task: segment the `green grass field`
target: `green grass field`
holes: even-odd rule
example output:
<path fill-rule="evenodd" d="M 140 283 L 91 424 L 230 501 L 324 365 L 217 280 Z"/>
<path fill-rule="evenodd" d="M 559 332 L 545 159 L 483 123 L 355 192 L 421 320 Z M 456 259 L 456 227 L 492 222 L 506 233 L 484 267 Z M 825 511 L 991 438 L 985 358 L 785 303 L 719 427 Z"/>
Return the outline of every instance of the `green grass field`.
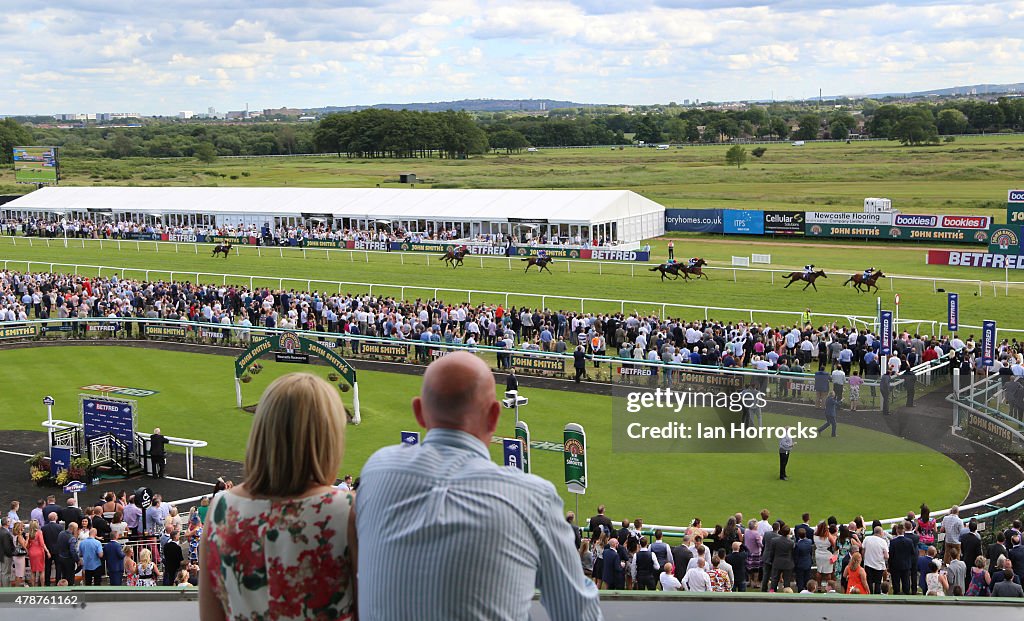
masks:
<path fill-rule="evenodd" d="M 543 149 L 535 153 L 475 156 L 469 160 L 407 159 L 352 160 L 334 157 L 222 159 L 207 165 L 192 159 L 62 159 L 61 185 L 214 185 L 221 186 L 398 187 L 398 173 L 412 171 L 422 180 L 417 187 L 478 188 L 621 188 L 634 190 L 669 207 L 860 210 L 864 197 L 888 197 L 904 213 L 931 212 L 986 214 L 1004 222 L 1006 192 L 1024 177 L 1024 135 L 992 135 L 962 138 L 939 146 L 904 147 L 895 142 L 812 143 L 796 148 L 787 142 L 769 145 L 763 158 L 754 158 L 741 170 L 725 165 L 724 155 L 729 146 L 696 146 L 662 151 L 644 148 Z M 0 171 L 0 191 L 15 193 L 25 192 L 27 187 L 14 185 L 12 169 Z"/>
<path fill-rule="evenodd" d="M 473 294 L 473 302 L 505 302 L 504 292 L 510 292 L 509 303 L 540 306 L 542 294 L 547 307 L 580 310 L 579 297 L 612 300 L 616 302 L 586 302 L 585 311 L 635 310 L 661 313 L 660 303 L 740 309 L 736 311 L 708 311 L 711 318 L 750 321 L 749 309 L 790 311 L 786 314 L 754 313 L 754 320 L 792 323 L 807 306 L 816 314 L 875 316 L 876 295 L 861 294 L 841 284 L 852 274 L 870 264 L 887 273 L 932 278 L 994 278 L 1003 274 L 997 270 L 966 270 L 925 264 L 923 247 L 783 244 L 755 247 L 743 239 L 685 238 L 676 244 L 677 256 L 703 255 L 712 266 L 727 267 L 733 255 L 748 256 L 752 251 L 772 254 L 772 269 L 798 269 L 809 261 L 825 269 L 830 277 L 818 281 L 819 291 L 802 291 L 800 283 L 784 290 L 784 282 L 777 274 L 773 285 L 770 274 L 738 271 L 731 270 L 710 272 L 711 282 L 663 281 L 644 264 L 553 263 L 553 274 L 523 273 L 522 263 L 513 259 L 511 271 L 506 260 L 470 257 L 463 268 L 451 270 L 425 254 L 363 253 L 308 251 L 265 249 L 238 247 L 240 256 L 212 259 L 201 248 L 198 256 L 191 245 L 171 246 L 131 242 L 105 242 L 102 251 L 97 242 L 70 241 L 67 249 L 60 240 L 35 240 L 0 238 L 0 260 L 34 261 L 33 270 L 49 269 L 49 263 L 109 266 L 148 270 L 151 278 L 167 278 L 172 270 L 178 280 L 187 272 L 224 273 L 245 276 L 227 281 L 248 284 L 250 275 L 272 277 L 253 284 L 276 287 L 280 278 L 294 279 L 285 285 L 304 290 L 309 280 L 316 289 L 337 291 L 337 281 L 394 285 L 374 288 L 374 293 L 399 296 L 406 285 L 405 298 L 433 297 L 435 288 L 466 289 L 503 292 L 499 295 Z M 984 282 L 979 292 L 979 284 L 925 280 L 880 279 L 883 306 L 893 306 L 895 292 L 901 295 L 900 318 L 931 322 L 945 321 L 946 293 L 933 292 L 933 286 L 961 294 L 961 324 L 980 326 L 984 319 L 995 319 L 1003 329 L 1020 327 L 1012 301 L 1021 299 L 1024 289 L 1011 285 L 1008 298 L 1003 287 Z M 674 308 L 668 314 L 689 319 L 704 318 L 704 310 Z M 440 298 L 451 302 L 468 299 L 465 293 L 437 291 Z M 908 328 L 931 334 L 932 324 L 923 322 Z M 663 240 L 656 241 L 655 254 L 663 256 Z M 25 269 L 25 263 L 7 263 L 11 269 Z M 344 285 L 343 291 L 357 291 L 360 287 Z M 128 274 L 139 279 L 146 275 L 143 271 Z M 656 303 L 646 306 L 632 301 Z M 96 273 L 83 268 L 80 273 Z"/>
<path fill-rule="evenodd" d="M 970 486 L 967 476 L 954 461 L 897 438 L 848 426 L 840 427 L 841 452 L 804 449 L 791 460 L 789 482 L 777 481 L 777 455 L 773 449 L 761 454 L 714 453 L 688 454 L 617 453 L 612 451 L 612 398 L 557 391 L 527 389 L 531 403 L 520 412 L 530 426 L 533 440 L 559 442 L 565 422 L 578 422 L 587 429 L 590 488 L 580 502 L 580 511 L 589 516 L 599 502 L 606 504 L 613 519 L 642 517 L 646 522 L 679 525 L 699 516 L 712 525 L 738 510 L 749 516 L 766 507 L 789 522 L 805 511 L 847 519 L 861 513 L 869 518 L 897 516 L 926 499 L 933 506 L 947 506 L 962 501 Z M 0 428 L 38 430 L 45 414 L 38 402 L 45 393 L 56 397 L 55 417 L 76 421 L 79 386 L 100 383 L 156 390 L 160 394 L 139 399 L 139 428 L 145 431 L 159 425 L 166 434 L 207 440 L 210 446 L 198 454 L 241 461 L 252 415 L 235 408 L 231 358 L 223 356 L 158 351 L 135 348 L 92 346 L 88 347 L 23 349 L 2 352 L 6 389 L 0 392 Z M 409 404 L 419 389 L 420 378 L 406 375 L 359 372 L 362 425 L 348 427 L 343 473 L 356 473 L 374 449 L 398 442 L 399 431 L 417 429 Z M 531 454 L 534 472 L 553 482 L 569 508 L 576 499 L 564 491 L 561 453 L 535 450 Z M 327 367 L 304 367 L 264 361 L 265 370 L 243 387 L 244 403 L 253 404 L 270 381 L 282 373 L 308 369 L 325 376 Z M 498 434 L 511 437 L 515 418 L 505 409 Z M 795 419 L 769 414 L 766 422 L 793 424 Z M 492 457 L 501 460 L 500 446 L 492 445 Z M 351 408 L 351 392 L 342 395 Z M 884 491 L 876 482 L 885 478 Z"/>

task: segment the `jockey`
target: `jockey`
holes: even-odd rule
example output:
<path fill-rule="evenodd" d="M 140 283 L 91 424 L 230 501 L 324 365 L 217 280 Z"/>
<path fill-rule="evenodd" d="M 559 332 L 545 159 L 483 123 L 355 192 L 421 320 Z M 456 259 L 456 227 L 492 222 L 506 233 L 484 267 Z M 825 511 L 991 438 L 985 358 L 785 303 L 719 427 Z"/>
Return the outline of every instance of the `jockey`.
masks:
<path fill-rule="evenodd" d="M 875 270 L 875 268 L 871 267 L 869 267 L 863 271 L 863 280 L 869 280 L 871 275 Z"/>
<path fill-rule="evenodd" d="M 688 267 L 692 268 L 696 265 L 699 259 L 696 257 L 691 257 L 688 261 Z"/>
<path fill-rule="evenodd" d="M 810 276 L 814 271 L 815 265 L 813 264 L 808 264 L 810 265 L 805 265 L 804 268 L 803 275 L 806 277 Z"/>
<path fill-rule="evenodd" d="M 538 258 L 541 259 L 547 259 L 547 253 L 545 249 L 540 249 L 538 252 Z"/>

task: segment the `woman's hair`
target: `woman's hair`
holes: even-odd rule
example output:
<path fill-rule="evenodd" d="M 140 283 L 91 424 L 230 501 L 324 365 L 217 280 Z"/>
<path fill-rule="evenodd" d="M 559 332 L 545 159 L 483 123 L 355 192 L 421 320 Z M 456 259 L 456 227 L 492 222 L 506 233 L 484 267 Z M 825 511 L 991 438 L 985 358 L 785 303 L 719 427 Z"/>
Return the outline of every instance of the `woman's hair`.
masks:
<path fill-rule="evenodd" d="M 123 511 L 121 510 L 117 510 L 114 514 L 113 519 L 113 523 L 118 523 L 122 522 L 123 518 Z"/>
<path fill-rule="evenodd" d="M 978 568 L 984 568 L 986 564 L 986 561 L 984 556 L 978 556 L 975 561 L 974 565 Z"/>
<path fill-rule="evenodd" d="M 323 379 L 307 373 L 291 373 L 274 380 L 261 396 L 247 446 L 245 464 L 247 491 L 256 496 L 285 497 L 303 493 L 311 483 L 328 486 L 334 482 L 343 457 L 346 413 L 337 390 Z"/>
<path fill-rule="evenodd" d="M 851 571 L 855 571 L 861 567 L 861 560 L 862 558 L 860 552 L 853 552 L 851 555 L 849 564 L 848 566 Z"/>
<path fill-rule="evenodd" d="M 29 540 L 33 540 L 37 533 L 41 532 L 40 527 L 38 521 L 33 519 L 29 525 L 28 531 L 28 535 Z"/>
<path fill-rule="evenodd" d="M 149 564 L 152 560 L 152 553 L 148 548 L 142 547 L 139 552 L 139 564 Z"/>
<path fill-rule="evenodd" d="M 926 523 L 930 521 L 930 510 L 927 504 L 922 503 L 920 507 L 920 519 Z"/>
<path fill-rule="evenodd" d="M 16 536 L 20 534 L 24 531 L 24 523 L 19 521 L 13 525 L 11 530 L 12 534 Z"/>
<path fill-rule="evenodd" d="M 817 526 L 814 535 L 820 538 L 825 538 L 829 533 L 828 526 L 825 521 L 820 521 Z"/>

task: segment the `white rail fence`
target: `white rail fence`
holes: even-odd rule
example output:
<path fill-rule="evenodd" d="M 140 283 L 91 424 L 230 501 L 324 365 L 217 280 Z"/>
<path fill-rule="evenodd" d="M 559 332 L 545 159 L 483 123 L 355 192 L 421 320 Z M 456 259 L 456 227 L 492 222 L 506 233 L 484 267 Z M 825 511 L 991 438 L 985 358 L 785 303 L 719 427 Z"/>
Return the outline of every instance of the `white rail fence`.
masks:
<path fill-rule="evenodd" d="M 165 276 L 169 280 L 192 279 L 196 282 L 220 282 L 223 286 L 229 282 L 247 284 L 250 289 L 271 284 L 282 290 L 286 283 L 304 285 L 306 291 L 314 291 L 314 285 L 331 287 L 341 294 L 347 288 L 373 295 L 375 289 L 378 294 L 397 291 L 400 299 L 407 299 L 407 293 L 424 292 L 431 294 L 433 299 L 440 299 L 442 294 L 457 294 L 465 297 L 465 302 L 472 303 L 475 295 L 478 303 L 485 298 L 502 300 L 506 307 L 517 298 L 539 301 L 541 308 L 549 308 L 549 301 L 563 301 L 578 304 L 581 312 L 587 312 L 587 304 L 600 305 L 605 309 L 618 306 L 619 312 L 661 310 L 661 317 L 667 317 L 669 309 L 698 311 L 706 319 L 712 319 L 712 313 L 728 313 L 747 317 L 752 324 L 757 316 L 779 316 L 800 321 L 803 311 L 791 310 L 738 308 L 637 300 L 596 298 L 517 292 L 406 285 L 390 283 L 375 283 L 236 274 L 183 270 L 153 269 L 83 264 L 73 264 L 15 259 L 0 259 L 4 270 L 23 265 L 26 272 L 31 272 L 33 267 L 42 268 L 49 272 L 62 271 L 75 274 L 118 275 L 122 278 L 132 275 L 140 276 L 147 281 Z M 814 319 L 827 318 L 857 328 L 873 328 L 877 322 L 877 317 L 850 314 L 814 313 Z M 944 325 L 940 321 L 903 318 L 897 323 L 912 332 L 934 334 Z M 1024 332 L 1020 330 L 999 329 L 1003 332 Z"/>
<path fill-rule="evenodd" d="M 0 236 L 0 245 L 20 245 L 54 247 L 76 247 L 85 249 L 92 245 L 100 249 L 116 247 L 120 251 L 126 250 L 199 254 L 212 249 L 212 244 L 185 242 L 167 242 L 151 240 L 135 240 L 68 238 L 48 238 Z M 333 255 L 341 260 L 369 262 L 372 255 L 396 257 L 403 266 L 409 258 L 416 265 L 423 259 L 429 267 L 432 257 L 435 263 L 440 262 L 437 253 L 365 250 L 355 249 L 234 245 L 235 256 L 247 255 L 284 257 L 290 253 L 301 254 L 303 258 L 322 257 L 330 261 Z M 770 263 L 771 255 L 756 254 L 749 257 L 732 257 L 733 266 L 704 266 L 704 271 L 730 273 L 734 282 L 738 282 L 740 273 L 749 272 L 768 276 L 772 284 L 776 284 L 776 275 L 784 277 L 796 270 L 748 267 L 753 263 Z M 630 277 L 636 277 L 638 271 L 642 275 L 658 263 L 617 262 L 558 258 L 551 264 L 556 269 L 565 264 L 566 273 L 572 273 L 574 265 L 578 272 L 582 266 L 597 266 L 597 273 L 623 273 L 628 266 Z M 917 281 L 932 284 L 933 293 L 937 291 L 942 283 L 965 284 L 977 287 L 977 295 L 983 296 L 985 282 L 991 282 L 995 296 L 997 285 L 1005 285 L 1005 295 L 1009 295 L 1009 285 L 1024 285 L 1023 282 L 898 275 L 888 276 L 883 280 L 888 282 L 890 291 L 895 291 L 896 281 Z M 522 268 L 519 256 L 468 255 L 464 262 L 478 263 L 481 269 L 502 261 L 509 270 Z M 834 273 L 859 273 L 859 269 L 830 268 Z M 746 259 L 740 266 L 737 259 Z"/>

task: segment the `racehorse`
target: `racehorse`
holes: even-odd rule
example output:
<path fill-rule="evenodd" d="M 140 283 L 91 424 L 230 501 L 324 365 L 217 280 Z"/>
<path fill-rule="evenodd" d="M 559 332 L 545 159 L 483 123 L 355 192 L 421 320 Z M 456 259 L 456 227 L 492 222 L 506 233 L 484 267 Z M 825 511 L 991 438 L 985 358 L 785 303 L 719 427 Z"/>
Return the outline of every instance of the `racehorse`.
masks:
<path fill-rule="evenodd" d="M 660 271 L 662 280 L 666 280 L 666 274 L 672 275 L 675 279 L 679 279 L 679 271 L 684 265 L 677 263 L 663 263 L 649 269 L 649 271 Z"/>
<path fill-rule="evenodd" d="M 528 272 L 531 267 L 536 266 L 538 267 L 538 273 L 546 270 L 550 273 L 554 274 L 547 266 L 554 261 L 549 257 L 534 257 L 532 256 L 527 258 L 523 258 L 520 260 L 527 262 L 526 269 L 524 273 Z"/>
<path fill-rule="evenodd" d="M 853 274 L 847 281 L 843 283 L 843 286 L 852 282 L 855 289 L 860 292 L 869 291 L 873 286 L 876 291 L 879 289 L 876 283 L 877 279 L 885 276 L 882 271 L 875 271 L 865 280 L 862 273 Z M 864 289 L 861 288 L 863 285 Z"/>
<path fill-rule="evenodd" d="M 228 242 L 230 243 L 224 244 L 217 244 L 214 248 L 211 257 L 216 257 L 218 254 L 223 253 L 225 259 L 228 258 L 230 252 L 232 248 L 232 243 Z"/>
<path fill-rule="evenodd" d="M 689 280 L 690 275 L 694 275 L 697 280 L 698 280 L 702 277 L 709 281 L 707 274 L 702 272 L 702 266 L 706 266 L 707 262 L 702 258 L 698 257 L 692 266 L 689 265 L 681 266 L 679 270 L 686 280 Z"/>
<path fill-rule="evenodd" d="M 807 283 L 802 290 L 806 290 L 807 286 L 812 286 L 817 291 L 815 280 L 819 277 L 827 278 L 827 276 L 823 270 L 819 270 L 806 275 L 804 272 L 792 272 L 784 276 L 785 278 L 789 278 L 790 282 L 783 288 L 787 288 L 795 282 L 800 281 L 806 281 Z"/>
<path fill-rule="evenodd" d="M 453 269 L 462 265 L 465 256 L 472 253 L 467 246 L 461 246 L 461 247 L 450 249 L 441 257 L 444 262 L 450 265 Z"/>

